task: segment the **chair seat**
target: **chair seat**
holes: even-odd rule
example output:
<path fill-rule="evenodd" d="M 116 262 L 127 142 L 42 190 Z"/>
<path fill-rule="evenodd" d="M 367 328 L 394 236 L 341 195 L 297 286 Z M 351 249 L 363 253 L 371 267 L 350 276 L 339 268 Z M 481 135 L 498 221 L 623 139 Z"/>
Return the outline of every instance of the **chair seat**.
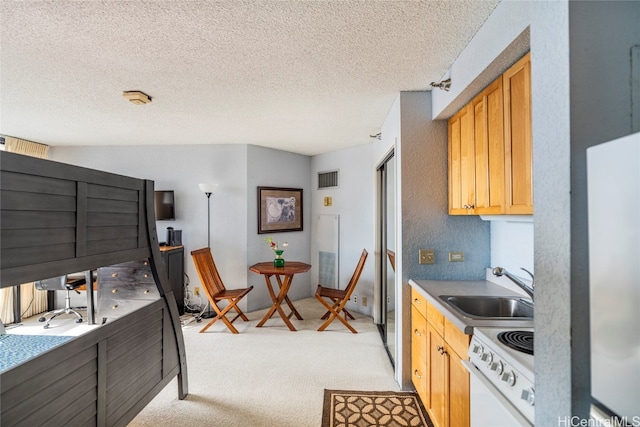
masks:
<path fill-rule="evenodd" d="M 191 253 L 197 272 L 206 295 L 212 307 L 217 314 L 199 333 L 205 333 L 209 327 L 218 320 L 222 321 L 232 333 L 237 334 L 238 330 L 231 324 L 240 317 L 244 322 L 249 320 L 237 305 L 240 300 L 253 289 L 253 286 L 239 289 L 226 289 L 217 269 L 209 247 L 192 251 Z M 227 306 L 223 308 L 219 307 L 216 303 L 221 301 L 227 301 Z M 225 315 L 230 314 L 231 310 L 237 313 L 233 319 L 228 319 Z"/>
<path fill-rule="evenodd" d="M 342 290 L 333 288 L 329 288 L 319 285 L 316 292 L 316 295 L 323 297 L 330 298 L 335 298 L 342 299 L 344 298 L 346 294 L 346 290 Z"/>
<path fill-rule="evenodd" d="M 252 288 L 244 288 L 240 289 L 225 290 L 213 296 L 213 298 L 217 301 L 240 298 L 249 292 Z"/>
<path fill-rule="evenodd" d="M 343 290 L 325 287 L 318 285 L 315 297 L 328 311 L 321 319 L 328 319 L 319 327 L 319 331 L 324 331 L 333 320 L 337 319 L 354 334 L 358 332 L 348 323 L 348 319 L 355 319 L 345 307 L 358 282 L 364 267 L 368 254 L 365 248 L 363 250 L 361 256 L 353 274 L 348 284 Z M 341 312 L 345 315 L 344 319 L 340 316 Z"/>

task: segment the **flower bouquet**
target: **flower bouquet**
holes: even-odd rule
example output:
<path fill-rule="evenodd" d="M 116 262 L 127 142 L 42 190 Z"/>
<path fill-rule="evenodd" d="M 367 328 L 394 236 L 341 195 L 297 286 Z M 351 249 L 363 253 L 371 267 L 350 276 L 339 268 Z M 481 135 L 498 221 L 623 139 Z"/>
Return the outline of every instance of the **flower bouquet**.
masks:
<path fill-rule="evenodd" d="M 284 250 L 289 244 L 286 242 L 282 243 L 282 250 L 280 247 L 280 242 L 274 241 L 271 237 L 267 237 L 266 240 L 270 248 L 275 252 L 276 256 L 274 260 L 274 267 L 284 267 L 284 263 L 285 261 L 282 257 Z"/>

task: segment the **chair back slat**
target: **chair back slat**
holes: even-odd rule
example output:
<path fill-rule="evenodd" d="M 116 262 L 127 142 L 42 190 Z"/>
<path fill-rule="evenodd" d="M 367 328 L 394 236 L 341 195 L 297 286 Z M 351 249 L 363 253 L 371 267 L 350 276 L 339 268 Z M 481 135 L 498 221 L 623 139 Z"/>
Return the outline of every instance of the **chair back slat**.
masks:
<path fill-rule="evenodd" d="M 369 253 L 364 248 L 361 256 L 352 276 L 350 280 L 345 289 L 345 300 L 349 300 L 350 296 L 353 292 L 358 282 L 363 270 L 368 254 Z"/>
<path fill-rule="evenodd" d="M 213 298 L 226 289 L 217 269 L 211 252 L 210 248 L 202 248 L 191 252 L 192 257 L 202 285 L 205 291 L 209 297 Z"/>

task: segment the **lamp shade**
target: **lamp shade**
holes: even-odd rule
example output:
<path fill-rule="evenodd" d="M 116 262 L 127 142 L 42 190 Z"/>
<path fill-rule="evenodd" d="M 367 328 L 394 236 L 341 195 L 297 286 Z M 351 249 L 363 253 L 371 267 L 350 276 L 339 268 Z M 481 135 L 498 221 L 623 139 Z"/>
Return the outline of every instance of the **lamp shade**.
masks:
<path fill-rule="evenodd" d="M 203 193 L 208 194 L 213 194 L 217 188 L 217 184 L 205 183 L 199 183 L 199 188 Z"/>

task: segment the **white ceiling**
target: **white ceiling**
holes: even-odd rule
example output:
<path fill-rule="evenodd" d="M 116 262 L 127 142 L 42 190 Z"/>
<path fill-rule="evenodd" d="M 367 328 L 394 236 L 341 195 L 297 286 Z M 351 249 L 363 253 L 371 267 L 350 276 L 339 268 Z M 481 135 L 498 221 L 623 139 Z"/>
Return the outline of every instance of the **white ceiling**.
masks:
<path fill-rule="evenodd" d="M 371 142 L 369 135 L 378 133 L 398 91 L 430 90 L 429 82 L 439 81 L 500 0 L 392 1 L 192 1 L 182 0 L 133 1 L 1 0 L 0 5 L 0 133 L 52 145 L 228 144 L 252 144 L 310 155 Z M 121 97 L 125 90 L 141 90 L 152 96 L 153 103 L 138 107 Z"/>

